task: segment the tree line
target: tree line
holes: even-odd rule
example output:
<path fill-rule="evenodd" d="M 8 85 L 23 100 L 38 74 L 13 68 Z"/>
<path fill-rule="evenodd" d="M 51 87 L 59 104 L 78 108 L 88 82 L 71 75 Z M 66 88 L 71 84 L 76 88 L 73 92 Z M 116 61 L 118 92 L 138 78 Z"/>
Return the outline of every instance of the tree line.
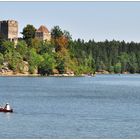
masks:
<path fill-rule="evenodd" d="M 73 40 L 69 32 L 65 30 L 64 31 L 58 26 L 54 26 L 51 31 L 51 41 L 42 41 L 35 38 L 35 34 L 36 28 L 32 25 L 28 25 L 22 30 L 23 38 L 17 42 L 16 47 L 13 42 L 8 41 L 4 39 L 0 36 L 0 68 L 3 68 L 5 61 L 8 65 L 8 68 L 14 71 L 14 72 L 18 72 L 23 73 L 24 69 L 25 62 L 27 62 L 29 67 L 29 73 L 34 74 L 32 73 L 37 73 L 43 75 L 49 75 L 57 73 L 62 74 L 72 72 L 76 75 L 85 74 L 93 74 L 96 72 L 100 72 L 107 71 L 110 73 L 123 73 L 127 72 L 132 73 L 140 73 L 140 43 L 130 42 L 130 43 L 123 41 L 116 41 L 114 40 L 110 41 L 106 40 L 101 42 L 95 42 L 94 40 L 90 40 L 86 42 L 80 39 Z"/>
<path fill-rule="evenodd" d="M 101 42 L 96 42 L 93 40 L 89 40 L 88 42 L 84 42 L 84 40 L 83 40 L 77 39 L 79 40 L 73 41 L 73 45 L 70 46 L 70 50 L 72 50 L 73 55 L 76 57 L 79 62 L 86 62 L 81 60 L 85 59 L 84 60 L 88 59 L 88 60 L 92 59 L 93 62 L 94 60 L 94 69 L 96 72 L 103 71 L 107 71 L 111 73 L 122 73 L 126 72 L 133 73 L 140 73 L 140 43 L 130 42 L 130 43 L 123 41 L 116 41 L 114 40 L 110 41 L 106 40 Z"/>

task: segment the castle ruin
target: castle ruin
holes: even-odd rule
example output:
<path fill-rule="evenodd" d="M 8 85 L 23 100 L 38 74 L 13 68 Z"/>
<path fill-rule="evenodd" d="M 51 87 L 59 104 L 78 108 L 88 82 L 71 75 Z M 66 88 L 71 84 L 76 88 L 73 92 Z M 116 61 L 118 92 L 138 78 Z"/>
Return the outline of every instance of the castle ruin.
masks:
<path fill-rule="evenodd" d="M 38 40 L 46 41 L 44 40 L 50 41 L 51 39 L 51 35 L 48 29 L 46 29 L 48 28 L 43 25 L 41 25 L 37 31 L 35 33 L 35 38 L 40 39 Z"/>
<path fill-rule="evenodd" d="M 3 20 L 5 21 L 0 21 L 0 36 L 4 39 L 9 40 L 15 43 L 16 44 L 17 44 L 18 38 L 18 22 L 14 20 Z"/>
<path fill-rule="evenodd" d="M 18 39 L 18 22 L 14 20 L 2 20 L 4 21 L 0 21 L 0 37 L 3 39 L 8 40 L 15 43 L 16 46 Z M 48 27 L 46 27 L 42 25 L 35 33 L 35 38 L 40 39 L 38 40 L 46 41 L 44 40 L 50 41 L 51 39 L 51 34 L 47 28 Z"/>

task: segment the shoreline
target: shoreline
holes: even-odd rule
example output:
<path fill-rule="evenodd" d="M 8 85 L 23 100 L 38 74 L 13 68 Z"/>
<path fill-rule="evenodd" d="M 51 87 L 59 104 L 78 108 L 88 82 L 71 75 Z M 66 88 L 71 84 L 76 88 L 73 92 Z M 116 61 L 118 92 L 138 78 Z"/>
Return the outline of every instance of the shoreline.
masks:
<path fill-rule="evenodd" d="M 33 74 L 6 74 L 8 75 L 4 74 L 0 74 L 0 77 L 86 77 L 86 75 L 69 75 L 65 74 L 53 75 L 47 75 Z M 94 76 L 90 76 L 90 77 L 94 77 L 95 75 Z"/>
<path fill-rule="evenodd" d="M 21 73 L 15 73 L 17 74 L 13 73 L 6 73 L 0 74 L 0 77 L 95 77 L 97 75 L 116 75 L 116 74 L 120 75 L 124 74 L 122 75 L 133 74 L 131 75 L 136 74 L 140 74 L 138 73 L 127 73 L 129 72 L 123 73 L 107 73 L 95 72 L 95 74 L 83 74 L 79 75 L 69 74 L 61 74 L 47 75 L 34 74 L 30 74 L 26 73 L 25 74 Z"/>

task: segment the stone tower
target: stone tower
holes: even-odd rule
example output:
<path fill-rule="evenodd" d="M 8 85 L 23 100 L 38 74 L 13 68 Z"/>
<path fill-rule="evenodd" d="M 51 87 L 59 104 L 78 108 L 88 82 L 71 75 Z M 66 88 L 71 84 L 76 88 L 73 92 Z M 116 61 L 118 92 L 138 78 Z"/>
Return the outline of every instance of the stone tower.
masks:
<path fill-rule="evenodd" d="M 13 41 L 16 45 L 17 44 L 18 36 L 18 22 L 14 20 L 3 20 L 5 21 L 0 21 L 0 34 L 2 37 L 3 38 L 7 40 Z"/>
<path fill-rule="evenodd" d="M 44 41 L 46 40 L 49 41 L 51 40 L 51 35 L 48 29 L 46 28 L 48 27 L 46 27 L 42 25 L 41 25 L 39 29 L 36 31 L 35 36 L 37 39 Z"/>

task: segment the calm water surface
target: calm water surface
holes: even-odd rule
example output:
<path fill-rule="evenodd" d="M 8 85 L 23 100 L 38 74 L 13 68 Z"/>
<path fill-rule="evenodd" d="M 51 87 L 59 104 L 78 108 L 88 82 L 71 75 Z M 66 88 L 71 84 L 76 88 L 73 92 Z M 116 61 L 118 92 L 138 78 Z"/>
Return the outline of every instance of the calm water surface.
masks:
<path fill-rule="evenodd" d="M 0 138 L 140 138 L 140 75 L 98 75 L 95 77 L 71 77 L 73 78 L 64 77 L 0 77 L 0 104 L 3 105 L 7 102 L 11 104 L 15 112 L 11 114 L 9 113 L 0 113 Z"/>

